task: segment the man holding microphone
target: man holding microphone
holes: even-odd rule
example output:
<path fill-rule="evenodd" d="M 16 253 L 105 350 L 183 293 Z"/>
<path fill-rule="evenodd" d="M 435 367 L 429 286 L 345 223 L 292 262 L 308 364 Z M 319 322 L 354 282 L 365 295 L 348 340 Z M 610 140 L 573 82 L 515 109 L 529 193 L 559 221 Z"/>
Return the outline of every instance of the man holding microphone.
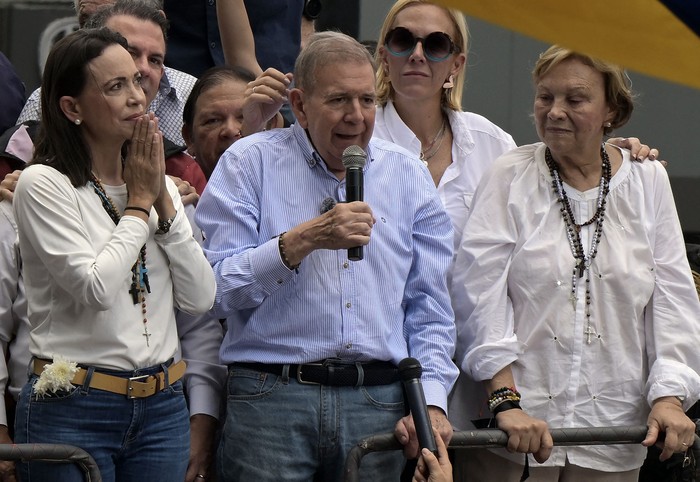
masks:
<path fill-rule="evenodd" d="M 422 383 L 432 425 L 448 443 L 452 430 L 446 416 L 446 398 L 458 371 L 452 360 L 455 332 L 446 279 L 452 256 L 452 228 L 426 167 L 398 146 L 372 138 L 375 108 L 374 67 L 367 50 L 352 38 L 337 32 L 315 33 L 295 63 L 295 87 L 289 93 L 289 101 L 298 121 L 294 126 L 252 135 L 237 142 L 223 154 L 199 203 L 195 219 L 206 236 L 204 250 L 214 270 L 218 285 L 213 314 L 227 320 L 227 333 L 219 356 L 228 367 L 227 416 L 219 454 L 219 475 L 221 481 L 244 480 L 341 480 L 347 451 L 364 437 L 397 429 L 401 443 L 412 441 L 411 455 L 417 454 L 411 417 L 404 417 L 404 397 L 397 367 L 402 358 L 415 357 L 423 367 Z M 398 452 L 371 455 L 362 464 L 362 480 L 397 480 L 405 461 Z M 361 157 L 367 152 L 362 172 L 364 201 L 346 202 L 346 157 Z M 348 255 L 348 249 L 363 246 L 361 259 Z M 338 201 L 329 211 L 327 199 Z"/>

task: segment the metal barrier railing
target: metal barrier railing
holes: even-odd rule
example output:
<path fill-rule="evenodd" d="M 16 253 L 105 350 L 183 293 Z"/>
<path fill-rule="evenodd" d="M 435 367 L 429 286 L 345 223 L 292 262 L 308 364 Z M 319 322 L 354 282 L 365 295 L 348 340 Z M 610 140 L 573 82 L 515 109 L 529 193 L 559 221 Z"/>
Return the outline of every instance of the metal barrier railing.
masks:
<path fill-rule="evenodd" d="M 555 446 L 626 444 L 640 443 L 645 439 L 648 429 L 645 425 L 624 427 L 559 428 L 550 430 Z M 399 450 L 404 448 L 396 439 L 392 433 L 374 435 L 360 441 L 348 454 L 345 466 L 345 482 L 358 482 L 361 459 L 369 453 L 384 451 Z M 488 448 L 506 447 L 508 438 L 506 433 L 497 429 L 477 429 L 455 432 L 449 445 L 449 449 Z M 696 460 L 700 460 L 700 438 L 696 434 L 694 443 L 691 448 Z"/>
<path fill-rule="evenodd" d="M 0 460 L 9 461 L 21 461 L 25 462 L 34 461 L 65 463 L 74 463 L 79 466 L 88 482 L 101 482 L 102 480 L 98 467 L 92 456 L 82 449 L 71 445 L 55 444 L 0 444 Z"/>

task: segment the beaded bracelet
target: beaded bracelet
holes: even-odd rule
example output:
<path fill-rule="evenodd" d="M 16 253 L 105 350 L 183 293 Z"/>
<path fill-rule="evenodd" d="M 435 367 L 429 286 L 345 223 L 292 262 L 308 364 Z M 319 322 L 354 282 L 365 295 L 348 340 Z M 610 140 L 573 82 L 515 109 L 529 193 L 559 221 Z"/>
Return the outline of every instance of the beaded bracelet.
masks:
<path fill-rule="evenodd" d="M 134 210 L 139 211 L 145 214 L 149 217 L 150 217 L 150 211 L 142 207 L 138 206 L 126 206 L 124 210 Z"/>
<path fill-rule="evenodd" d="M 496 407 L 505 402 L 519 402 L 521 399 L 521 395 L 515 388 L 511 387 L 503 387 L 498 389 L 491 393 L 489 397 L 488 402 L 489 410 L 493 413 Z"/>
<path fill-rule="evenodd" d="M 505 400 L 496 406 L 492 411 L 494 416 L 501 412 L 514 409 L 518 409 L 522 410 L 519 401 Z"/>
<path fill-rule="evenodd" d="M 278 237 L 278 246 L 279 252 L 283 262 L 288 269 L 293 270 L 298 272 L 298 270 L 300 263 L 293 265 L 290 262 L 286 254 L 283 237 L 286 232 L 282 232 Z"/>

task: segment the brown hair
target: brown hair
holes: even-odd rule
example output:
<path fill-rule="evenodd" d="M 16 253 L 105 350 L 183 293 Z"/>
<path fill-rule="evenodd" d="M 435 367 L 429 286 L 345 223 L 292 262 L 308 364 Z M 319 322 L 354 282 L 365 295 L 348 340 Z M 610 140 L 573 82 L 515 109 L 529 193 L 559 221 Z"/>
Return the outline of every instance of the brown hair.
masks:
<path fill-rule="evenodd" d="M 60 99 L 64 96 L 78 97 L 85 87 L 90 73 L 88 64 L 103 53 L 106 48 L 112 45 L 120 45 L 126 49 L 128 44 L 121 35 L 106 28 L 98 29 L 82 29 L 72 33 L 57 42 L 50 51 L 44 69 L 41 87 L 41 125 L 31 162 L 50 165 L 68 177 L 73 185 L 77 187 L 85 185 L 89 180 L 91 172 L 91 155 L 83 137 L 82 130 L 67 118 L 60 106 Z"/>

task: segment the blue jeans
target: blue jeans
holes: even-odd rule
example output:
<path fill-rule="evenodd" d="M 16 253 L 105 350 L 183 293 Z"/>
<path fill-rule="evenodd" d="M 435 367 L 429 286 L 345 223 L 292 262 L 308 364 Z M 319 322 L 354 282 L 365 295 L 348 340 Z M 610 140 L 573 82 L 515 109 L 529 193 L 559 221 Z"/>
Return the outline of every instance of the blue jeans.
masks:
<path fill-rule="evenodd" d="M 227 413 L 218 459 L 219 482 L 248 481 L 265 482 L 342 481 L 347 452 L 362 439 L 374 434 L 393 432 L 396 423 L 404 414 L 403 392 L 399 382 L 383 386 L 343 387 L 300 384 L 296 379 L 233 366 L 229 371 Z M 360 477 L 364 481 L 398 481 L 405 461 L 401 451 L 372 453 L 362 459 Z"/>
<path fill-rule="evenodd" d="M 97 461 L 103 482 L 172 482 L 184 480 L 189 458 L 189 416 L 180 380 L 152 397 L 129 400 L 126 396 L 89 388 L 87 384 L 90 376 L 86 377 L 86 384 L 39 398 L 31 390 L 38 376 L 32 375 L 20 394 L 15 423 L 15 443 L 51 443 L 75 445 L 88 452 Z M 60 481 L 65 482 L 84 482 L 84 476 L 76 465 L 65 463 L 30 462 L 17 465 L 22 482 Z M 111 375 L 132 376 L 156 373 L 161 367 L 155 367 L 132 372 L 106 372 Z"/>

